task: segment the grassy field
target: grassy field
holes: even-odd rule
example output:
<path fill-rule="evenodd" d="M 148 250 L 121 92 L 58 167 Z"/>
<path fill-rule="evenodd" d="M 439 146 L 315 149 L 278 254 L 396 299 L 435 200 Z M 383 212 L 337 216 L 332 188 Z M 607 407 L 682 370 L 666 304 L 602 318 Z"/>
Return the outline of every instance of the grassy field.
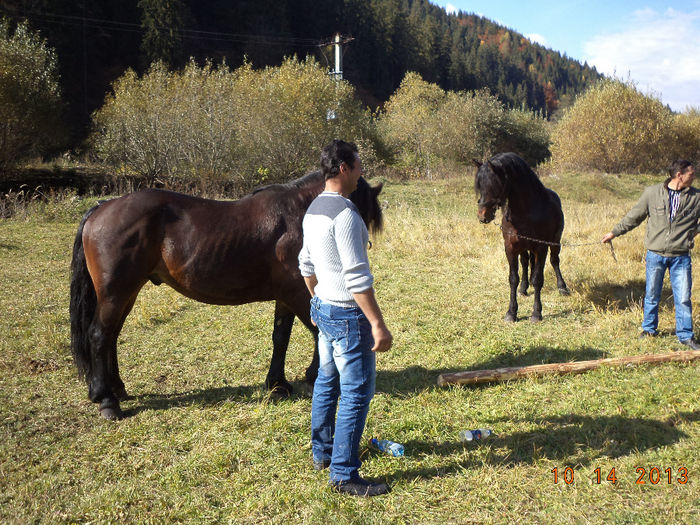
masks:
<path fill-rule="evenodd" d="M 674 336 L 673 302 L 665 286 L 660 327 L 664 337 L 638 341 L 643 289 L 643 226 L 616 241 L 617 264 L 606 247 L 598 245 L 563 248 L 562 270 L 573 295 L 558 295 L 550 266 L 545 273 L 542 323 L 529 323 L 532 297 L 520 298 L 519 323 L 504 323 L 508 294 L 507 267 L 498 226 L 478 224 L 472 177 L 428 182 L 386 183 L 382 197 L 387 226 L 370 251 L 378 297 L 396 341 L 392 351 L 378 356 L 377 394 L 371 406 L 363 447 L 363 475 L 387 481 L 394 488 L 390 495 L 367 500 L 331 493 L 326 473 L 312 471 L 309 440 L 310 398 L 301 381 L 313 348 L 310 334 L 295 324 L 286 370 L 299 393 L 288 400 L 276 401 L 262 387 L 271 354 L 272 303 L 223 308 L 194 303 L 164 286 L 146 285 L 118 340 L 122 376 L 133 399 L 121 404 L 128 417 L 118 422 L 102 421 L 73 368 L 69 351 L 68 272 L 72 243 L 79 218 L 90 202 L 67 199 L 44 208 L 37 204 L 24 216 L 0 222 L 0 522 L 5 523 L 511 523 L 700 523 L 700 377 L 697 363 L 599 370 L 582 375 L 538 378 L 469 388 L 439 388 L 435 380 L 443 372 L 666 352 L 681 349 Z M 561 195 L 567 220 L 565 243 L 595 242 L 618 221 L 653 178 L 577 174 L 543 179 Z M 404 443 L 407 456 L 395 459 L 367 448 L 366 440 L 375 435 Z M 489 427 L 496 435 L 477 443 L 460 443 L 460 430 Z M 700 328 L 700 308 L 695 304 L 695 325 Z M 613 468 L 617 483 L 605 480 Z"/>

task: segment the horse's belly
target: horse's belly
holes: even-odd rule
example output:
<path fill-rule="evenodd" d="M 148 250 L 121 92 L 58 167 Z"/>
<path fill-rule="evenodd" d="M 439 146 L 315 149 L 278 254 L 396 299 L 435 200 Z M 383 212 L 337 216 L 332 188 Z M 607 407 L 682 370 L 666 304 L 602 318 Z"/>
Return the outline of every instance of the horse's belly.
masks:
<path fill-rule="evenodd" d="M 209 304 L 232 305 L 246 304 L 252 302 L 271 300 L 275 299 L 273 291 L 267 284 L 256 282 L 249 282 L 245 283 L 237 281 L 228 282 L 225 280 L 201 282 L 184 282 L 170 278 L 165 278 L 161 280 L 180 293 L 192 299 Z"/>

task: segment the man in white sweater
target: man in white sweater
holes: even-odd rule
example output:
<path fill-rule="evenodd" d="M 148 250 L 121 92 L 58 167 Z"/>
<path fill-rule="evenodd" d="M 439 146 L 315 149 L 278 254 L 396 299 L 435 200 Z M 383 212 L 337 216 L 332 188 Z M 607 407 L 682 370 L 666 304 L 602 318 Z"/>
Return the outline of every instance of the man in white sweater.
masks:
<path fill-rule="evenodd" d="M 347 198 L 356 188 L 363 171 L 357 148 L 354 144 L 336 140 L 323 149 L 321 157 L 321 170 L 325 178 L 325 189 L 311 204 L 303 220 L 303 246 L 299 256 L 299 267 L 311 294 L 311 318 L 319 329 L 319 371 L 314 387 L 311 415 L 313 463 L 317 471 L 330 466 L 330 484 L 338 492 L 361 496 L 381 495 L 389 491 L 387 484 L 370 482 L 359 477 L 359 447 L 370 403 L 375 391 L 376 364 L 374 352 L 386 351 L 391 347 L 393 338 L 385 323 L 374 294 L 373 281 L 367 256 L 368 232 L 354 204 Z"/>

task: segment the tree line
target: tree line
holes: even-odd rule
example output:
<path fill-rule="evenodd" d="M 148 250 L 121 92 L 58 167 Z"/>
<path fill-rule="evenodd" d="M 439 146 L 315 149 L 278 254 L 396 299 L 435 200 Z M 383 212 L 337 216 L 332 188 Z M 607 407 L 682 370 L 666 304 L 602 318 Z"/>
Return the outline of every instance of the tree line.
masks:
<path fill-rule="evenodd" d="M 509 107 L 526 107 L 550 115 L 600 77 L 595 69 L 532 42 L 520 34 L 471 13 L 450 14 L 426 0 L 263 0 L 230 2 L 223 0 L 99 0 L 84 3 L 66 0 L 0 0 L 0 13 L 16 23 L 26 19 L 31 30 L 39 31 L 58 57 L 61 88 L 69 109 L 68 115 L 77 135 L 84 133 L 92 112 L 101 106 L 112 82 L 130 68 L 141 74 L 156 60 L 173 69 L 182 69 L 192 57 L 201 66 L 208 60 L 235 68 L 247 62 L 257 68 L 279 65 L 286 56 L 313 57 L 322 65 L 332 65 L 332 47 L 325 45 L 336 31 L 353 39 L 345 48 L 344 77 L 355 86 L 361 99 L 373 109 L 381 105 L 393 94 L 409 70 L 446 90 L 457 91 L 487 88 Z"/>
<path fill-rule="evenodd" d="M 279 65 L 260 68 L 245 60 L 238 68 L 208 60 L 201 64 L 193 57 L 181 68 L 158 59 L 142 73 L 130 67 L 112 83 L 110 91 L 90 116 L 90 132 L 80 144 L 86 158 L 102 163 L 111 173 L 158 178 L 203 179 L 240 182 L 240 187 L 291 179 L 316 165 L 319 147 L 337 136 L 357 142 L 371 174 L 385 166 L 406 176 L 427 177 L 439 172 L 461 170 L 475 158 L 482 160 L 499 151 L 515 151 L 533 166 L 545 162 L 559 170 L 597 170 L 617 173 L 655 170 L 668 159 L 684 157 L 696 162 L 700 156 L 700 115 L 695 107 L 675 114 L 654 95 L 642 94 L 633 83 L 612 79 L 598 80 L 577 96 L 554 122 L 543 112 L 509 105 L 488 89 L 447 90 L 417 71 L 408 71 L 378 111 L 366 105 L 358 95 L 362 89 L 347 80 L 338 81 L 328 75 L 328 67 L 310 56 L 285 58 Z M 16 25 L 4 17 L 0 21 L 0 168 L 11 168 L 28 159 L 68 147 L 59 72 L 60 58 L 40 32 L 32 30 L 26 21 Z"/>

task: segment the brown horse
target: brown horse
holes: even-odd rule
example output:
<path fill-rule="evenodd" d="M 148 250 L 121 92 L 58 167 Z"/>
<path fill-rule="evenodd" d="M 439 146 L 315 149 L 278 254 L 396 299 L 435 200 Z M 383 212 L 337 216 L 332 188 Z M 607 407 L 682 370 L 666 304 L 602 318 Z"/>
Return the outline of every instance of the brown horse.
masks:
<path fill-rule="evenodd" d="M 496 209 L 502 207 L 502 221 L 501 226 L 509 269 L 510 301 L 505 321 L 516 322 L 518 308 L 516 291 L 520 282 L 518 271 L 518 257 L 522 265 L 523 279 L 519 290 L 522 295 L 527 295 L 528 282 L 534 286 L 534 300 L 531 321 L 540 321 L 542 307 L 540 297 L 548 248 L 551 254 L 550 260 L 556 276 L 558 289 L 564 296 L 570 293 L 562 277 L 559 265 L 560 241 L 564 226 L 564 217 L 559 197 L 555 192 L 545 187 L 529 166 L 516 153 L 501 153 L 494 156 L 484 164 L 474 161 L 478 169 L 475 180 L 475 190 L 479 196 L 478 207 L 478 219 L 483 223 L 490 223 L 495 217 Z M 528 265 L 530 270 L 530 278 L 528 281 Z"/>
<path fill-rule="evenodd" d="M 321 172 L 313 172 L 293 182 L 264 187 L 237 201 L 215 201 L 162 190 L 144 190 L 99 204 L 85 214 L 77 232 L 73 251 L 70 306 L 72 351 L 79 374 L 87 381 L 90 400 L 98 403 L 103 417 L 113 419 L 123 417 L 118 401 L 128 396 L 120 376 L 117 358 L 117 338 L 141 288 L 149 281 L 157 285 L 164 283 L 186 296 L 205 303 L 235 305 L 272 299 L 276 302 L 273 335 L 273 354 L 265 386 L 284 396 L 293 391 L 284 374 L 285 357 L 295 315 L 317 337 L 317 330 L 310 321 L 309 293 L 298 269 L 297 257 L 302 245 L 302 219 L 310 203 L 325 188 Z M 383 186 L 372 187 L 361 178 L 357 189 L 351 196 L 366 224 L 374 230 L 382 228 L 382 213 L 377 198 Z M 319 366 L 317 349 L 306 372 L 306 381 L 313 384 Z"/>

